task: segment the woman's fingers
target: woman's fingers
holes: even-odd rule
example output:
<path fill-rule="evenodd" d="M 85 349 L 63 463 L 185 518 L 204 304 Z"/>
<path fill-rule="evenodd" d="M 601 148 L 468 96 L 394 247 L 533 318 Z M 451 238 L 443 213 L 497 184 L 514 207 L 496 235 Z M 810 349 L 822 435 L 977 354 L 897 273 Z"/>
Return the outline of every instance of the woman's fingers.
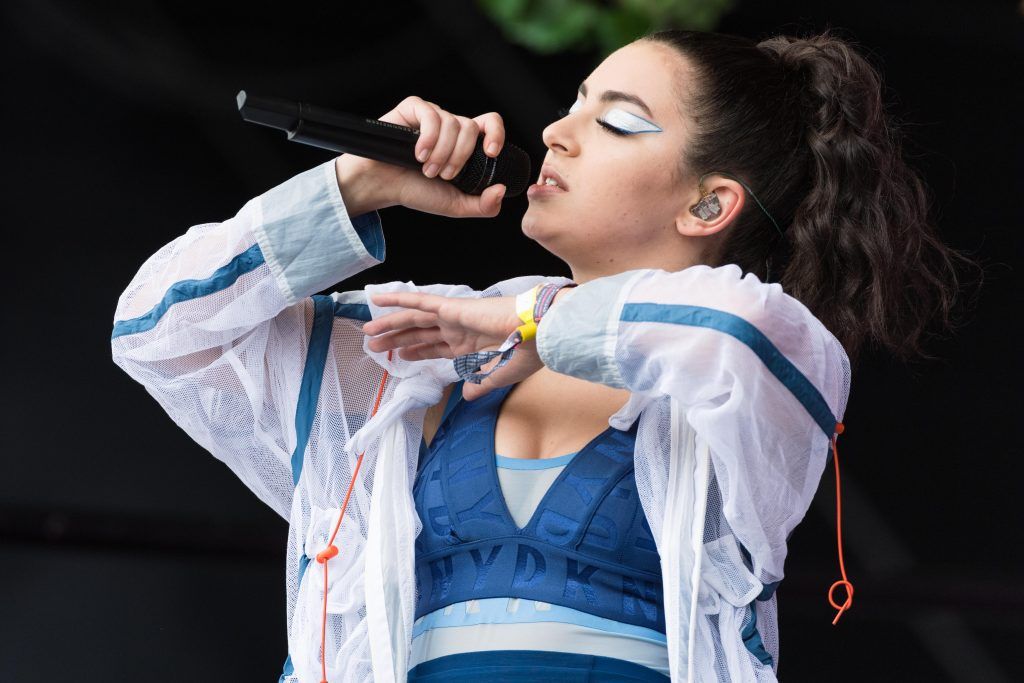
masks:
<path fill-rule="evenodd" d="M 374 337 L 367 342 L 371 351 L 382 352 L 397 348 L 406 348 L 425 344 L 431 345 L 445 342 L 439 327 L 425 328 L 415 328 L 405 329 Z"/>
<path fill-rule="evenodd" d="M 461 124 L 455 116 L 443 110 L 439 110 L 440 120 L 440 129 L 437 140 L 429 156 L 423 164 L 424 174 L 429 178 L 436 177 L 441 170 L 445 167 L 458 139 L 461 128 Z"/>
<path fill-rule="evenodd" d="M 494 157 L 498 155 L 504 144 L 505 140 L 505 131 L 502 117 L 496 112 L 489 112 L 472 119 L 484 134 L 484 139 L 483 143 L 485 152 L 488 156 Z"/>
<path fill-rule="evenodd" d="M 362 328 L 365 334 L 377 335 L 385 332 L 410 326 L 425 327 L 436 325 L 437 314 L 447 297 L 413 292 L 392 292 L 372 295 L 371 299 L 374 304 L 380 307 L 400 307 L 407 310 L 390 313 L 365 323 Z"/>
<path fill-rule="evenodd" d="M 420 135 L 415 148 L 418 160 L 423 164 L 423 172 L 428 177 L 440 177 L 449 181 L 459 173 L 475 149 L 482 131 L 484 135 L 483 145 L 486 154 L 493 157 L 499 154 L 505 140 L 505 135 L 503 119 L 497 112 L 490 112 L 471 119 L 464 116 L 458 116 L 446 111 L 435 104 L 416 97 L 411 97 L 402 103 L 409 112 L 406 116 L 416 118 L 419 123 Z"/>
<path fill-rule="evenodd" d="M 384 334 L 411 328 L 432 328 L 438 326 L 438 317 L 434 314 L 412 309 L 389 314 L 365 323 L 362 328 L 364 333 L 375 337 Z"/>
<path fill-rule="evenodd" d="M 460 193 L 454 198 L 456 203 L 453 207 L 450 215 L 461 217 L 496 217 L 500 212 L 506 188 L 505 184 L 497 184 L 488 187 L 479 196 Z"/>
<path fill-rule="evenodd" d="M 391 292 L 371 295 L 371 302 L 380 307 L 394 307 L 400 309 L 364 323 L 362 330 L 367 334 L 374 335 L 409 327 L 440 327 L 446 334 L 450 342 L 455 339 L 473 337 L 500 344 L 521 323 L 514 312 L 514 297 L 450 297 L 419 292 Z"/>
<path fill-rule="evenodd" d="M 440 358 L 454 358 L 455 355 L 447 344 L 443 342 L 429 343 L 417 344 L 400 349 L 399 354 L 400 358 L 410 361 Z"/>
<path fill-rule="evenodd" d="M 371 296 L 373 303 L 380 307 L 386 307 L 397 306 L 405 308 L 417 308 L 424 311 L 436 313 L 447 297 L 420 292 L 388 292 L 386 293 L 378 293 Z"/>
<path fill-rule="evenodd" d="M 398 169 L 376 162 L 384 171 L 374 166 L 375 172 L 393 181 L 388 186 L 392 205 L 399 204 L 414 210 L 450 217 L 493 217 L 499 214 L 506 187 L 493 185 L 479 195 L 470 195 L 448 183 L 431 183 L 429 179 L 453 180 L 463 169 L 481 140 L 485 154 L 492 158 L 498 155 L 505 145 L 504 119 L 495 111 L 470 118 L 455 115 L 417 96 L 408 96 L 379 120 L 417 129 L 419 133 L 414 152 L 418 161 L 422 164 L 419 172 L 408 169 Z"/>
<path fill-rule="evenodd" d="M 396 108 L 380 119 L 417 129 L 419 134 L 414 150 L 417 160 L 421 162 L 424 174 L 430 177 L 436 176 L 451 155 L 459 136 L 463 124 L 452 114 L 433 103 L 416 96 L 408 96 Z"/>
<path fill-rule="evenodd" d="M 479 196 L 478 203 L 478 210 L 483 216 L 490 217 L 496 216 L 500 211 L 503 199 L 507 188 L 504 184 L 500 183 L 489 187 Z"/>
<path fill-rule="evenodd" d="M 420 130 L 415 149 L 417 161 L 425 162 L 436 144 L 441 130 L 441 120 L 439 109 L 434 105 L 416 96 L 408 96 L 392 111 L 382 119 Z M 389 118 L 391 114 L 397 114 L 398 121 L 393 121 Z"/>
<path fill-rule="evenodd" d="M 455 116 L 460 125 L 458 137 L 452 152 L 439 176 L 446 180 L 451 180 L 460 172 L 475 149 L 480 132 L 479 127 L 475 122 L 465 117 Z"/>

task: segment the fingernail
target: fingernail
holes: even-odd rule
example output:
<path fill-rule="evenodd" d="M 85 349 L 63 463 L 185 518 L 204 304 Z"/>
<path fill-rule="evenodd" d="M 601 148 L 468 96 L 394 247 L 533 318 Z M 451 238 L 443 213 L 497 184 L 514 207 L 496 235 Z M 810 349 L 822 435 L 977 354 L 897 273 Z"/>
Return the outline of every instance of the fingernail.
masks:
<path fill-rule="evenodd" d="M 420 151 L 417 156 L 417 161 L 423 162 L 429 157 L 430 149 L 425 148 Z"/>
<path fill-rule="evenodd" d="M 438 168 L 438 164 L 433 163 L 426 167 L 425 172 L 426 177 L 433 177 L 436 172 Z"/>
<path fill-rule="evenodd" d="M 493 156 L 493 155 L 497 154 L 498 150 L 498 144 L 496 143 L 491 143 L 488 147 L 488 153 Z"/>
<path fill-rule="evenodd" d="M 443 177 L 447 178 L 454 173 L 454 167 L 450 165 L 449 165 L 448 166 L 447 165 L 441 174 L 442 176 Z"/>

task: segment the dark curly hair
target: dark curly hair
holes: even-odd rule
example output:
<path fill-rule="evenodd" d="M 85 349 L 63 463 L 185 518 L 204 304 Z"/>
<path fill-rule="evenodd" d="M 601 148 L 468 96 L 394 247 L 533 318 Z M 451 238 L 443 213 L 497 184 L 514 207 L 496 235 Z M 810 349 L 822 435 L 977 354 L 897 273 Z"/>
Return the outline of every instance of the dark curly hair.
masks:
<path fill-rule="evenodd" d="M 688 179 L 719 170 L 743 179 L 781 226 L 783 236 L 753 202 L 748 201 L 713 255 L 714 265 L 733 263 L 765 280 L 778 281 L 786 292 L 801 301 L 839 339 L 853 360 L 866 342 L 888 350 L 900 358 L 927 357 L 922 342 L 936 328 L 951 328 L 963 268 L 975 265 L 969 258 L 941 243 L 930 220 L 926 188 L 919 175 L 904 163 L 897 127 L 884 111 L 880 74 L 849 43 L 827 33 L 805 38 L 775 37 L 759 42 L 731 35 L 668 29 L 648 34 L 639 40 L 670 46 L 683 56 L 695 74 L 684 108 L 697 123 L 696 132 L 681 161 L 680 176 Z"/>

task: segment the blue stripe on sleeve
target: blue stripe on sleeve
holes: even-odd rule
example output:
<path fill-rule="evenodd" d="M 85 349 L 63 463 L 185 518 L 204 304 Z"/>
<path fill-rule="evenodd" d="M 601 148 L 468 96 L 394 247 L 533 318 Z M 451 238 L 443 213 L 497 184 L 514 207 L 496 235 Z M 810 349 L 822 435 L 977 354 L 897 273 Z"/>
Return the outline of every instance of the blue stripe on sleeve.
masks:
<path fill-rule="evenodd" d="M 371 211 L 351 218 L 352 225 L 367 251 L 373 258 L 379 261 L 385 261 L 386 251 L 380 218 L 376 211 Z"/>
<path fill-rule="evenodd" d="M 743 628 L 740 635 L 748 651 L 763 664 L 767 666 L 773 666 L 773 659 L 766 649 L 761 636 L 757 629 L 757 616 L 755 606 L 749 605 L 747 609 L 750 616 L 750 621 L 748 625 Z"/>
<path fill-rule="evenodd" d="M 258 245 L 254 244 L 250 248 L 233 258 L 230 262 L 218 269 L 209 278 L 178 281 L 170 287 L 160 302 L 144 315 L 132 319 L 115 322 L 111 339 L 121 336 L 147 331 L 155 327 L 159 320 L 173 304 L 211 294 L 225 289 L 235 283 L 239 277 L 255 269 L 264 263 L 264 256 Z"/>
<path fill-rule="evenodd" d="M 371 320 L 371 316 L 369 306 L 365 304 L 345 303 L 341 303 L 335 302 L 333 306 L 333 315 L 337 317 L 342 317 L 356 319 L 365 322 Z"/>
<path fill-rule="evenodd" d="M 295 420 L 296 438 L 296 447 L 291 459 L 294 485 L 297 485 L 302 471 L 304 456 L 310 435 L 318 400 L 327 357 L 334 316 L 334 303 L 330 296 L 313 296 L 314 304 L 314 319 L 301 384 Z"/>
<path fill-rule="evenodd" d="M 824 398 L 814 386 L 774 345 L 760 330 L 738 316 L 720 310 L 697 306 L 672 304 L 634 303 L 624 305 L 620 320 L 628 322 L 659 322 L 713 329 L 729 335 L 747 345 L 803 406 L 829 438 L 834 434 L 837 422 Z"/>
<path fill-rule="evenodd" d="M 330 296 L 314 295 L 314 319 L 300 389 L 300 394 L 296 414 L 296 431 L 297 439 L 296 448 L 292 455 L 291 464 L 293 475 L 293 483 L 297 486 L 300 476 L 317 405 L 329 348 L 334 316 L 339 316 L 338 308 L 354 307 L 359 308 L 359 304 L 336 304 Z M 299 558 L 298 571 L 298 580 L 300 584 L 311 560 L 304 552 Z M 294 676 L 294 667 L 289 653 L 285 661 L 279 683 L 283 683 L 286 677 Z"/>

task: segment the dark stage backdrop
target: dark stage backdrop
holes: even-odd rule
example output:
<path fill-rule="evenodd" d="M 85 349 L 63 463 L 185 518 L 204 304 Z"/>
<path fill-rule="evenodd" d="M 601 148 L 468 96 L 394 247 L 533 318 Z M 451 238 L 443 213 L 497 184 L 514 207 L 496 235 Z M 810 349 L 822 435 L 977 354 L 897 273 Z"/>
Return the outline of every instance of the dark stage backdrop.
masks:
<path fill-rule="evenodd" d="M 146 257 L 194 224 L 227 219 L 252 197 L 329 158 L 328 153 L 286 142 L 283 135 L 241 122 L 233 101 L 238 89 L 293 98 L 377 117 L 412 93 L 468 116 L 498 110 L 507 122 L 508 138 L 542 160 L 541 131 L 600 59 L 587 52 L 540 57 L 510 43 L 470 2 L 287 3 L 75 2 L 50 0 L 8 0 L 2 4 L 3 178 L 6 289 L 4 334 L 3 467 L 0 477 L 0 681 L 274 681 L 286 656 L 283 559 L 287 525 L 170 421 L 152 399 L 110 361 L 109 338 L 116 299 Z M 906 368 L 869 353 L 856 373 L 842 441 L 847 559 L 858 596 L 853 610 L 834 628 L 825 590 L 836 577 L 832 475 L 827 471 L 815 506 L 793 538 L 787 578 L 779 590 L 782 640 L 781 678 L 792 681 L 1003 681 L 1013 679 L 1021 637 L 1021 458 L 1018 392 L 1021 237 L 1022 16 L 1014 2 L 739 2 L 718 28 L 752 37 L 833 27 L 864 45 L 885 74 L 892 112 L 907 122 L 909 157 L 929 180 L 943 237 L 986 262 L 988 280 L 978 304 L 961 333 L 932 347 L 941 360 Z M 394 208 L 383 211 L 388 261 L 344 283 L 344 290 L 384 281 L 463 282 L 478 288 L 520 273 L 568 274 L 563 265 L 520 234 L 525 197 L 509 201 L 495 220 L 451 220 Z"/>

